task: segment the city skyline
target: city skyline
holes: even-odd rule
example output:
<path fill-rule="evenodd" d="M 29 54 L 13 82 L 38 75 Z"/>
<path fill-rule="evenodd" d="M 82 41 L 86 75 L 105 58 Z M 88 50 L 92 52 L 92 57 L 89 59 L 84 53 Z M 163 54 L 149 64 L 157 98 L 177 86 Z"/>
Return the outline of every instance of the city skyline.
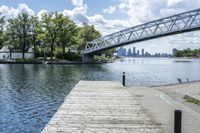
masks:
<path fill-rule="evenodd" d="M 143 48 L 141 49 L 137 49 L 136 47 L 128 48 L 129 49 L 122 47 L 120 47 L 117 51 L 117 56 L 121 56 L 136 57 L 170 57 L 175 54 L 175 53 L 177 50 L 178 49 L 174 48 L 170 51 L 172 51 L 171 53 L 167 53 L 159 52 L 153 53 L 153 54 Z"/>

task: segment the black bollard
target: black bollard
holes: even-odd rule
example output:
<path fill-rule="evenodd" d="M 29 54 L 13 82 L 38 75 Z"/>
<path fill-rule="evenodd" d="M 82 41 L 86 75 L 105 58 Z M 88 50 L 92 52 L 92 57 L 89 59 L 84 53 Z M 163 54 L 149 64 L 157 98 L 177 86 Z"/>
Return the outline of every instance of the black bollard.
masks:
<path fill-rule="evenodd" d="M 122 81 L 123 86 L 125 86 L 125 72 L 123 72 Z"/>
<path fill-rule="evenodd" d="M 175 110 L 174 115 L 174 133 L 181 133 L 181 128 L 182 118 L 182 114 L 181 110 Z"/>

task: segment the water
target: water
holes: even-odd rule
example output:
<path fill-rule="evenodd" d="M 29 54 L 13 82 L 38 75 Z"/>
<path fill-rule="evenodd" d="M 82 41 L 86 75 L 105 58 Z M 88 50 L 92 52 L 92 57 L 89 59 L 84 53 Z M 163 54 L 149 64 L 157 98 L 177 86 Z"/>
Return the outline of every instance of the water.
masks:
<path fill-rule="evenodd" d="M 185 62 L 174 62 L 178 59 L 173 59 L 139 58 L 135 59 L 127 58 L 126 59 L 120 60 L 110 64 L 86 65 L 14 65 L 0 65 L 0 132 L 10 133 L 35 132 L 41 132 L 41 131 L 53 115 L 62 103 L 64 99 L 76 83 L 80 80 L 116 80 L 120 81 L 122 72 L 125 71 L 126 73 L 127 85 L 132 86 L 148 86 L 169 84 L 173 83 L 177 83 L 177 78 L 182 78 L 185 82 L 187 78 L 190 80 L 200 80 L 200 61 L 191 59 Z"/>

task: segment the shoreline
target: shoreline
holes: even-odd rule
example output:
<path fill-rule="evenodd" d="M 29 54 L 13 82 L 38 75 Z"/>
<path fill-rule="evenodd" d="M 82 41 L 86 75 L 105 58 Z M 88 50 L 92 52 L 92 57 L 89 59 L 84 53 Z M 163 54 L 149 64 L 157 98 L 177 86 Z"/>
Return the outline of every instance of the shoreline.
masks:
<path fill-rule="evenodd" d="M 111 61 L 107 61 L 95 62 L 89 62 L 85 63 L 80 61 L 0 61 L 0 64 L 37 64 L 52 65 L 75 65 L 90 64 L 101 64 L 108 63 L 112 63 Z"/>
<path fill-rule="evenodd" d="M 147 87 L 155 88 L 158 87 L 168 87 L 172 86 L 183 85 L 196 83 L 200 82 L 200 80 L 195 80 L 187 82 L 177 83 L 166 84 L 164 85 L 160 85 L 146 86 Z"/>

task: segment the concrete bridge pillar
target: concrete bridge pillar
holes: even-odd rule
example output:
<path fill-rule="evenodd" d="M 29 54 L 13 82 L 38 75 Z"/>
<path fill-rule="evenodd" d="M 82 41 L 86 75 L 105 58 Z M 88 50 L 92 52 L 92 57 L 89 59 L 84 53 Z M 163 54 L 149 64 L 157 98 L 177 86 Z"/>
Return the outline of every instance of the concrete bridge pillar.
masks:
<path fill-rule="evenodd" d="M 94 55 L 87 54 L 86 56 L 86 54 L 82 54 L 82 61 L 85 63 L 91 63 L 95 60 L 92 59 L 94 59 Z"/>

